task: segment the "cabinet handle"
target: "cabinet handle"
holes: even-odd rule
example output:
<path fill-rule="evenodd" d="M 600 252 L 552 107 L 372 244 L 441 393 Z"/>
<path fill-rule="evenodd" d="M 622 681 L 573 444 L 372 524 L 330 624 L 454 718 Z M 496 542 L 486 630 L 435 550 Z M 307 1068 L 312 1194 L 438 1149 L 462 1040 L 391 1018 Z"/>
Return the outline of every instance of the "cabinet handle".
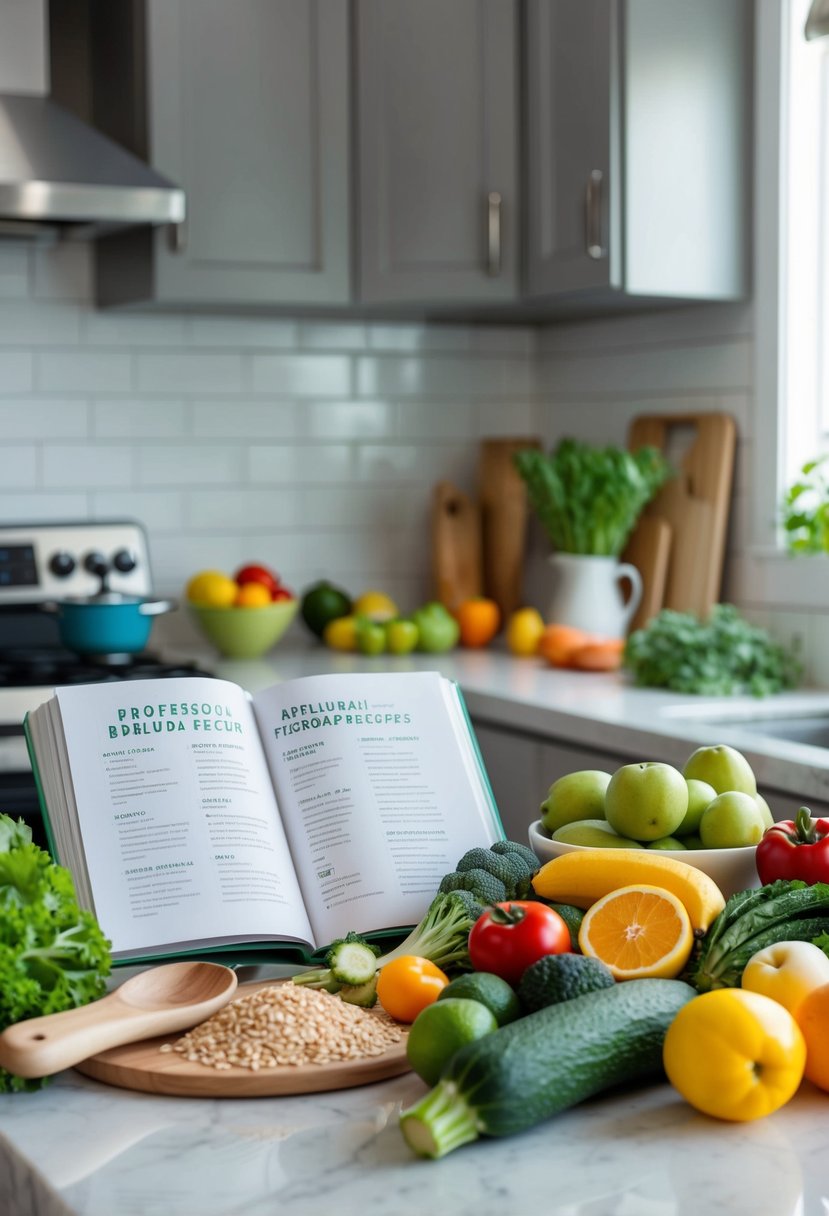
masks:
<path fill-rule="evenodd" d="M 501 216 L 502 198 L 499 192 L 490 192 L 487 196 L 487 272 L 490 277 L 497 277 L 501 271 Z"/>
<path fill-rule="evenodd" d="M 168 249 L 175 254 L 183 254 L 186 250 L 188 241 L 187 222 L 184 220 L 176 223 L 172 223 L 167 226 Z"/>
<path fill-rule="evenodd" d="M 585 241 L 586 253 L 591 259 L 598 260 L 605 256 L 605 250 L 602 243 L 602 196 L 603 174 L 601 170 L 593 169 L 589 175 L 585 192 Z"/>

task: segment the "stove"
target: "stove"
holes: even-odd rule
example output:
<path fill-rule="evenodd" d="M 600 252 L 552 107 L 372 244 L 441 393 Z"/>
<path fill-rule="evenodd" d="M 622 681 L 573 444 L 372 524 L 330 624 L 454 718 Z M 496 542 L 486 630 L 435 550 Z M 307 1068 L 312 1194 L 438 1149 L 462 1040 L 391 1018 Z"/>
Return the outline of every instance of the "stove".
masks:
<path fill-rule="evenodd" d="M 45 603 L 66 597 L 94 595 L 100 588 L 103 570 L 110 590 L 141 597 L 152 596 L 152 581 L 146 536 L 142 525 L 131 520 L 0 526 L 0 811 L 25 818 L 40 837 L 39 810 L 23 734 L 23 716 L 50 697 L 56 685 L 214 674 L 190 662 L 168 661 L 149 651 L 131 655 L 79 655 L 62 648 L 55 615 L 44 610 Z"/>

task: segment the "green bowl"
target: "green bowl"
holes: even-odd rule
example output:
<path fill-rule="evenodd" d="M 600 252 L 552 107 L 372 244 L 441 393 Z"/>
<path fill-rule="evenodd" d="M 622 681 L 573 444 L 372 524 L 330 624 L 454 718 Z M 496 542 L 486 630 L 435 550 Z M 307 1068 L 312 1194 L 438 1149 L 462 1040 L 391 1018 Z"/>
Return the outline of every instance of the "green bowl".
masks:
<path fill-rule="evenodd" d="M 202 632 L 223 656 L 236 659 L 257 658 L 262 656 L 274 647 L 286 631 L 296 615 L 299 607 L 299 599 L 295 598 L 257 607 L 240 607 L 218 608 L 189 604 L 189 609 Z"/>

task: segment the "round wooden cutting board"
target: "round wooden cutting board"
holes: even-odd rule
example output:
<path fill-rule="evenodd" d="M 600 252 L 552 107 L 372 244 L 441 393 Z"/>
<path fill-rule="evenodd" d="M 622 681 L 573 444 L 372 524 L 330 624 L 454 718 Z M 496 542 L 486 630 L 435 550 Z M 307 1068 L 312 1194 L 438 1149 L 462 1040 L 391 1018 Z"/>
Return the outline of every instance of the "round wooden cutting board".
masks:
<path fill-rule="evenodd" d="M 162 1044 L 176 1041 L 181 1034 L 166 1035 L 111 1049 L 90 1058 L 74 1066 L 84 1075 L 117 1087 L 164 1095 L 204 1097 L 244 1097 L 292 1095 L 349 1088 L 379 1081 L 411 1071 L 406 1056 L 406 1027 L 401 1027 L 404 1038 L 381 1055 L 329 1064 L 274 1067 L 257 1071 L 236 1067 L 221 1071 L 192 1062 L 175 1052 L 164 1053 L 159 1050 Z M 243 996 L 279 981 L 270 980 L 240 985 L 236 994 Z M 370 1016 L 386 1018 L 386 1014 L 379 1009 Z"/>

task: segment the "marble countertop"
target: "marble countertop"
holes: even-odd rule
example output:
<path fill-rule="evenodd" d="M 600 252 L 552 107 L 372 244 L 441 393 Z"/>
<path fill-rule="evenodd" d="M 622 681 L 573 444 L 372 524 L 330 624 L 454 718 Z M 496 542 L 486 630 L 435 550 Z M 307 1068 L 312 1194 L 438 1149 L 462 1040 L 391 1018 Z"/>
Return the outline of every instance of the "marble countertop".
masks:
<path fill-rule="evenodd" d="M 555 1216 L 812 1216 L 829 1211 L 829 1171 L 824 1130 L 829 1097 L 806 1083 L 787 1107 L 753 1124 L 728 1124 L 695 1113 L 666 1082 L 591 1100 L 517 1136 L 467 1145 L 439 1161 L 423 1161 L 412 1155 L 399 1130 L 398 1114 L 426 1091 L 414 1074 L 351 1090 L 296 1097 L 214 1100 L 150 1096 L 106 1087 L 69 1070 L 38 1093 L 0 1097 L 0 1210 L 7 1216 L 263 1216 L 285 1210 L 296 1216 L 419 1216 L 428 1211 L 494 1216 L 520 1211 Z"/>

